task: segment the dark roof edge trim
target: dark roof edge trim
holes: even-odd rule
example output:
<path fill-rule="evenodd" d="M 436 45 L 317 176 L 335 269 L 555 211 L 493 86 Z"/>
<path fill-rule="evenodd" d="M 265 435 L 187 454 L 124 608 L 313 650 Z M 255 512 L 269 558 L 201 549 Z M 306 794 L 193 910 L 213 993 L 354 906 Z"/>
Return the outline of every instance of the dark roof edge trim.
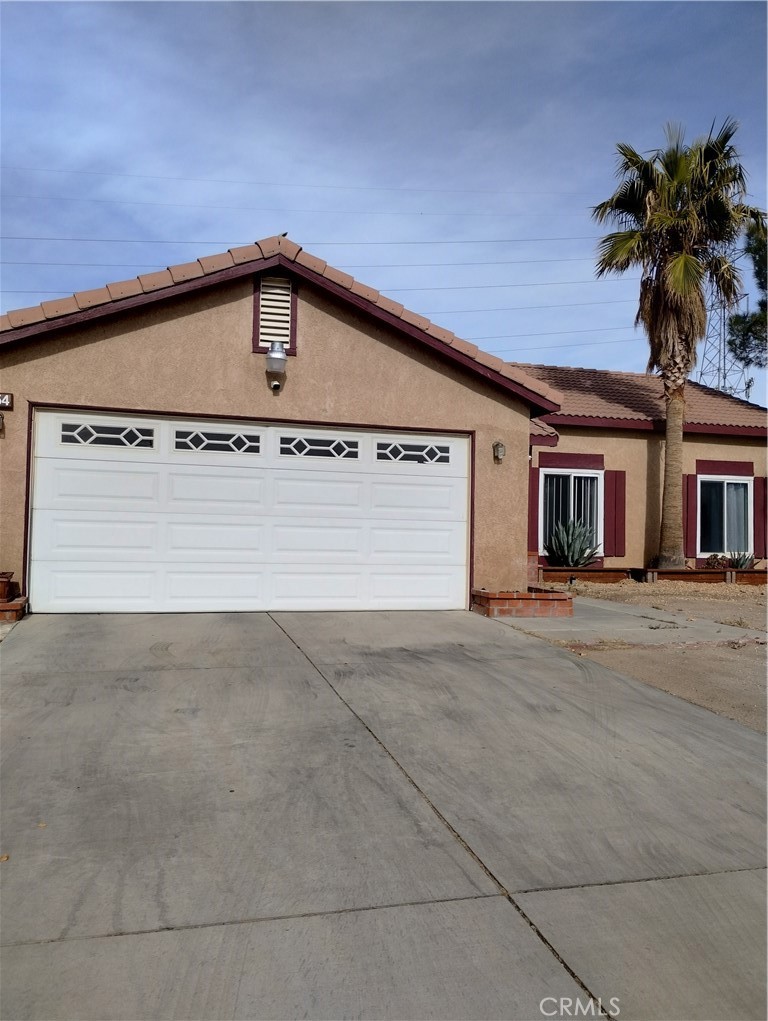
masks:
<path fill-rule="evenodd" d="M 555 414 L 541 416 L 544 421 L 555 429 L 564 426 L 604 429 L 618 429 L 630 431 L 643 431 L 664 432 L 665 428 L 664 420 L 632 419 Z M 729 435 L 759 438 L 768 437 L 768 426 L 755 426 L 697 423 L 684 423 L 685 434 L 696 433 L 714 435 Z"/>
<path fill-rule="evenodd" d="M 367 299 L 331 281 L 280 253 L 261 260 L 255 260 L 153 291 L 136 295 L 14 329 L 0 336 L 0 346 L 9 346 L 73 327 L 115 317 L 126 311 L 187 295 L 219 284 L 244 278 L 278 266 L 383 322 L 391 328 L 418 341 L 438 354 L 514 395 L 530 406 L 534 415 L 556 411 L 559 405 L 457 350 L 377 306 Z"/>

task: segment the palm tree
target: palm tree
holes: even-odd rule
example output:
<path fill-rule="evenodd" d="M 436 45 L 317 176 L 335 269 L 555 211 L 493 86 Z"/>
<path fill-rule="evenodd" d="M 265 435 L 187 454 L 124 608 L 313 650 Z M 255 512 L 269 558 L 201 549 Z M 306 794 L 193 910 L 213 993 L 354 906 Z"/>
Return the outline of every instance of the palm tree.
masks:
<path fill-rule="evenodd" d="M 682 488 L 682 459 L 686 380 L 695 363 L 697 342 L 705 336 L 708 293 L 730 308 L 737 302 L 742 281 L 733 260 L 737 240 L 751 222 L 765 229 L 765 213 L 742 202 L 746 195 L 746 175 L 732 142 L 738 124 L 730 118 L 715 132 L 714 123 L 709 135 L 686 145 L 682 128 L 671 124 L 666 127 L 666 146 L 644 157 L 626 143 L 617 144 L 619 186 L 611 197 L 593 208 L 593 218 L 600 223 L 607 221 L 620 229 L 599 240 L 597 274 L 621 273 L 636 266 L 641 269 L 639 305 L 635 323 L 644 327 L 651 348 L 647 371 L 658 370 L 663 382 L 666 409 L 665 460 L 658 562 L 659 567 L 684 567 Z"/>

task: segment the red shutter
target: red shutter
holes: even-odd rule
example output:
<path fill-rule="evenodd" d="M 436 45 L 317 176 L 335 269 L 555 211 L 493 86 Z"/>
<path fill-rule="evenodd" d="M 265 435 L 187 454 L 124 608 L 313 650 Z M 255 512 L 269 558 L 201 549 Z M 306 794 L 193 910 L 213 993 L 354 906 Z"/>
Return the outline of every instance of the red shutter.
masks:
<path fill-rule="evenodd" d="M 689 557 L 697 557 L 697 475 L 683 475 L 683 521 L 684 543 L 684 556 Z"/>
<path fill-rule="evenodd" d="M 766 538 L 767 482 L 766 477 L 755 477 L 753 482 L 754 518 L 754 557 L 764 560 L 768 554 Z"/>
<path fill-rule="evenodd" d="M 529 472 L 528 524 L 528 550 L 538 552 L 539 536 L 539 469 L 530 465 Z"/>
<path fill-rule="evenodd" d="M 625 536 L 626 526 L 626 473 L 622 471 L 606 470 L 604 474 L 604 512 L 603 547 L 605 556 L 624 557 L 626 544 Z"/>

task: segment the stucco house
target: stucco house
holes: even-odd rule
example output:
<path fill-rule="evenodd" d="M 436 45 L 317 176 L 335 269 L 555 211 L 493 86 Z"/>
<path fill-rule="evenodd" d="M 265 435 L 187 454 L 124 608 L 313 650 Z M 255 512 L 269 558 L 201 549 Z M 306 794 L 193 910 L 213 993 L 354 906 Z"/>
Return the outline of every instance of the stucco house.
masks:
<path fill-rule="evenodd" d="M 33 612 L 163 612 L 286 609 L 464 609 L 474 588 L 494 592 L 527 588 L 529 549 L 538 558 L 544 532 L 564 506 L 594 517 L 604 562 L 643 566 L 654 548 L 663 442 L 657 401 L 647 377 L 624 377 L 606 398 L 598 372 L 507 364 L 312 256 L 287 237 L 274 238 L 7 314 L 0 321 L 0 570 L 13 572 Z M 708 482 L 718 479 L 730 522 L 747 485 L 750 535 L 759 551 L 761 504 L 765 500 L 764 411 L 709 392 L 688 426 L 688 513 L 719 498 Z"/>
<path fill-rule="evenodd" d="M 526 587 L 527 471 L 531 416 L 556 411 L 560 398 L 549 385 L 480 350 L 279 237 L 7 314 L 0 322 L 0 388 L 7 396 L 0 444 L 2 491 L 0 569 L 14 571 L 35 612 L 467 608 L 472 587 L 502 589 Z M 266 371 L 270 347 L 287 354 L 283 377 Z"/>
<path fill-rule="evenodd" d="M 547 564 L 544 545 L 555 526 L 573 513 L 592 524 L 602 555 L 593 566 L 638 568 L 650 565 L 658 547 L 664 455 L 664 403 L 661 379 L 652 375 L 570 367 L 517 364 L 517 368 L 558 390 L 560 408 L 532 421 L 529 493 L 529 548 L 542 566 Z M 703 567 L 708 555 L 750 552 L 761 562 L 766 558 L 766 409 L 691 381 L 686 385 L 686 423 L 684 429 L 684 544 L 688 566 Z"/>

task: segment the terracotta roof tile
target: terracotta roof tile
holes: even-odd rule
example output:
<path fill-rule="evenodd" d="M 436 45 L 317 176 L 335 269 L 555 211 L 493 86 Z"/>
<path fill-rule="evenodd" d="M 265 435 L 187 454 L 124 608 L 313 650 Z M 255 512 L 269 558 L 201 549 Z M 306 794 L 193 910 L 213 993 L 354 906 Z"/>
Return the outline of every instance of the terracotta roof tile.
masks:
<path fill-rule="evenodd" d="M 15 329 L 46 320 L 45 314 L 40 305 L 14 310 L 9 310 L 6 317 L 14 329 Z"/>
<path fill-rule="evenodd" d="M 476 357 L 479 350 L 477 346 L 458 337 L 452 344 L 452 348 L 472 358 Z"/>
<path fill-rule="evenodd" d="M 280 238 L 277 236 L 271 236 L 267 238 L 259 240 L 257 243 L 262 253 L 262 258 L 269 258 L 280 253 Z"/>
<path fill-rule="evenodd" d="M 229 252 L 235 265 L 239 265 L 243 263 L 263 258 L 259 244 L 255 244 L 229 249 Z"/>
<path fill-rule="evenodd" d="M 118 301 L 125 298 L 135 296 L 143 293 L 142 288 L 137 278 L 120 282 L 108 283 L 106 286 L 112 297 L 112 301 Z"/>
<path fill-rule="evenodd" d="M 480 363 L 500 373 L 505 363 L 498 356 L 479 350 L 476 356 L 476 360 Z"/>
<path fill-rule="evenodd" d="M 442 342 L 452 346 L 456 338 L 456 335 L 450 331 L 433 323 L 430 323 L 426 331 L 429 335 Z"/>
<path fill-rule="evenodd" d="M 74 297 L 61 298 L 48 301 L 42 302 L 40 306 L 46 319 L 53 319 L 79 311 L 78 305 Z"/>
<path fill-rule="evenodd" d="M 504 367 L 500 370 L 502 374 L 524 386 L 531 386 L 534 377 L 526 373 L 511 363 L 505 363 Z M 563 396 L 555 389 L 539 379 L 537 387 L 537 391 L 543 395 L 548 397 L 553 403 L 560 404 Z"/>
<path fill-rule="evenodd" d="M 221 270 L 233 268 L 234 261 L 229 251 L 225 253 L 201 257 L 198 261 L 203 271 L 207 275 L 217 272 Z"/>
<path fill-rule="evenodd" d="M 297 254 L 295 260 L 298 264 L 302 265 L 316 273 L 322 275 L 327 265 L 327 262 L 316 257 L 303 250 Z"/>
<path fill-rule="evenodd" d="M 422 330 L 426 330 L 430 324 L 430 320 L 407 309 L 404 309 L 400 316 L 402 320 Z"/>
<path fill-rule="evenodd" d="M 84 309 L 107 303 L 112 301 L 111 295 L 106 287 L 102 287 L 96 289 L 88 290 L 75 293 L 74 297 L 79 309 Z"/>
<path fill-rule="evenodd" d="M 548 414 L 547 418 L 555 427 L 562 416 L 660 423 L 664 418 L 663 386 L 660 377 L 649 374 L 594 369 L 515 363 L 515 367 L 557 389 L 561 395 L 559 412 Z M 766 427 L 766 409 L 689 380 L 686 386 L 686 423 L 693 425 Z"/>
<path fill-rule="evenodd" d="M 351 292 L 375 304 L 380 295 L 380 291 L 354 280 L 349 289 Z"/>
<path fill-rule="evenodd" d="M 330 266 L 327 266 L 323 274 L 324 278 L 345 288 L 350 289 L 355 281 L 354 278 L 349 275 Z"/>
<path fill-rule="evenodd" d="M 530 431 L 531 435 L 554 438 L 558 436 L 556 430 L 546 423 L 537 418 L 532 418 L 530 424 Z"/>
<path fill-rule="evenodd" d="M 201 277 L 205 274 L 199 262 L 195 261 L 182 264 L 173 265 L 168 268 L 174 283 L 180 283 L 184 281 Z"/>
<path fill-rule="evenodd" d="M 297 256 L 302 250 L 301 246 L 284 236 L 280 236 L 278 239 L 278 245 L 280 253 L 290 259 L 295 261 Z"/>
<path fill-rule="evenodd" d="M 0 332 L 2 332 L 13 329 L 13 327 L 8 316 L 4 314 L 0 317 Z"/>
<path fill-rule="evenodd" d="M 376 301 L 377 307 L 399 318 L 404 309 L 403 305 L 381 294 L 380 293 Z"/>
<path fill-rule="evenodd" d="M 172 286 L 173 280 L 171 273 L 167 270 L 139 275 L 138 280 L 144 293 L 150 293 L 157 290 Z"/>

